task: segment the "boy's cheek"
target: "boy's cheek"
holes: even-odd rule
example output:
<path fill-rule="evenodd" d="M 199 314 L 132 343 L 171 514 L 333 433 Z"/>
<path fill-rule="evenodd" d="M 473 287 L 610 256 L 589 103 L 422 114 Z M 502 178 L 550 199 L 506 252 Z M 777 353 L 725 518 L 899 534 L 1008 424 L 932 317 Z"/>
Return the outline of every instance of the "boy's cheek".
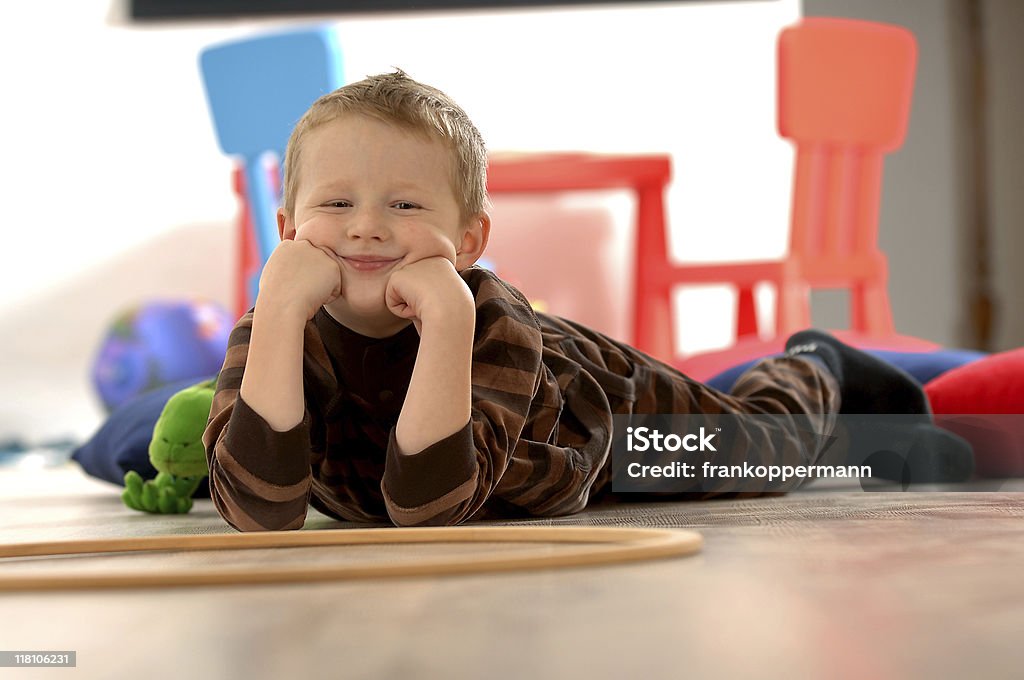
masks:
<path fill-rule="evenodd" d="M 445 235 L 438 234 L 436 238 L 436 243 L 435 252 L 436 256 L 443 257 L 449 260 L 454 266 L 457 255 L 457 249 L 455 244 Z"/>
<path fill-rule="evenodd" d="M 441 257 L 450 261 L 454 266 L 456 257 L 456 250 L 455 246 L 448 238 L 441 234 L 432 232 L 421 236 L 416 242 L 411 249 L 414 254 L 409 263 L 433 257 Z"/>
<path fill-rule="evenodd" d="M 325 223 L 321 216 L 311 216 L 296 224 L 295 229 L 296 238 L 304 238 L 311 241 L 324 238 L 330 232 L 329 225 Z"/>

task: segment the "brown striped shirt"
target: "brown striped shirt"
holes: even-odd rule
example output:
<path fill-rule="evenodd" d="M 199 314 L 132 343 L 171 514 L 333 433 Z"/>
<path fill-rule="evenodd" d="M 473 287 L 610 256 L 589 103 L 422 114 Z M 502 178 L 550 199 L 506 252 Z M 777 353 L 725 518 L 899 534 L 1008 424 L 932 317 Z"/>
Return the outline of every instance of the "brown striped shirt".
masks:
<path fill-rule="evenodd" d="M 296 529 L 303 525 L 308 504 L 328 515 L 354 521 L 390 521 L 398 525 L 451 525 L 486 517 L 567 515 L 582 510 L 590 499 L 609 490 L 611 475 L 609 460 L 613 413 L 805 413 L 828 419 L 839 407 L 835 380 L 814 362 L 801 359 L 765 360 L 739 381 L 730 397 L 691 380 L 674 369 L 604 335 L 560 318 L 534 312 L 522 294 L 485 269 L 472 267 L 461 273 L 476 301 L 477 318 L 473 349 L 471 419 L 461 430 L 412 456 L 399 454 L 393 435 L 420 341 L 412 325 L 391 338 L 370 339 L 350 331 L 321 309 L 305 327 L 303 368 L 305 407 L 303 422 L 288 432 L 276 432 L 238 396 L 253 322 L 251 311 L 233 329 L 204 438 L 209 463 L 211 496 L 220 514 L 238 530 Z M 818 452 L 794 435 L 774 450 L 765 434 L 764 461 L 812 462 Z"/>

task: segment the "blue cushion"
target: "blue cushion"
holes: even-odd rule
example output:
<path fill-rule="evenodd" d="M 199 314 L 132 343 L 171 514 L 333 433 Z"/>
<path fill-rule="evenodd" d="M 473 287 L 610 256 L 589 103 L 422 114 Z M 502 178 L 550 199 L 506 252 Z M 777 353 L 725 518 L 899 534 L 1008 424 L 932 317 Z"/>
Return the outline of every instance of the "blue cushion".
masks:
<path fill-rule="evenodd" d="M 168 400 L 177 392 L 210 378 L 192 379 L 169 384 L 147 392 L 123 404 L 112 412 L 106 421 L 87 442 L 74 451 L 72 458 L 79 463 L 85 472 L 94 477 L 123 486 L 125 474 L 133 469 L 145 479 L 153 479 L 157 473 L 150 462 L 148 449 L 156 422 Z M 208 484 L 205 479 L 193 497 L 209 497 Z"/>
<path fill-rule="evenodd" d="M 884 350 L 866 350 L 867 353 L 901 368 L 923 385 L 947 371 L 967 364 L 985 357 L 986 353 L 972 350 L 942 349 L 932 352 L 904 352 Z M 739 377 L 761 359 L 759 358 L 742 363 L 718 374 L 707 381 L 708 385 L 722 392 L 728 392 L 732 389 Z"/>

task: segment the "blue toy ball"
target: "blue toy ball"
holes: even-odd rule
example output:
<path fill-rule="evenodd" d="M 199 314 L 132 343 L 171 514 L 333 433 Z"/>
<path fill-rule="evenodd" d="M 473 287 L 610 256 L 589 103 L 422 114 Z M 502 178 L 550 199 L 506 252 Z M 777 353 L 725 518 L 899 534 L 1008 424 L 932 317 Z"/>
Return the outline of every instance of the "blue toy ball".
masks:
<path fill-rule="evenodd" d="M 208 378 L 220 370 L 225 356 L 228 339 L 234 321 L 226 310 L 216 303 L 205 301 L 158 301 L 144 304 L 121 313 L 112 323 L 102 342 L 92 369 L 93 382 L 105 407 L 110 411 L 146 391 L 183 380 Z"/>

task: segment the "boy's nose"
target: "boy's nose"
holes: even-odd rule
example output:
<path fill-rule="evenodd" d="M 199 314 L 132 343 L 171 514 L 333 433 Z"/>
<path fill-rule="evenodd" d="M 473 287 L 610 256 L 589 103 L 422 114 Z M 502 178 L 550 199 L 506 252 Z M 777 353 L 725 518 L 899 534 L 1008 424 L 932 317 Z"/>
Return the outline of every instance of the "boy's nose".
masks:
<path fill-rule="evenodd" d="M 366 211 L 353 216 L 353 219 L 349 223 L 347 231 L 347 235 L 351 238 L 375 239 L 382 240 L 387 238 L 388 232 L 384 219 L 378 213 L 370 211 Z"/>

